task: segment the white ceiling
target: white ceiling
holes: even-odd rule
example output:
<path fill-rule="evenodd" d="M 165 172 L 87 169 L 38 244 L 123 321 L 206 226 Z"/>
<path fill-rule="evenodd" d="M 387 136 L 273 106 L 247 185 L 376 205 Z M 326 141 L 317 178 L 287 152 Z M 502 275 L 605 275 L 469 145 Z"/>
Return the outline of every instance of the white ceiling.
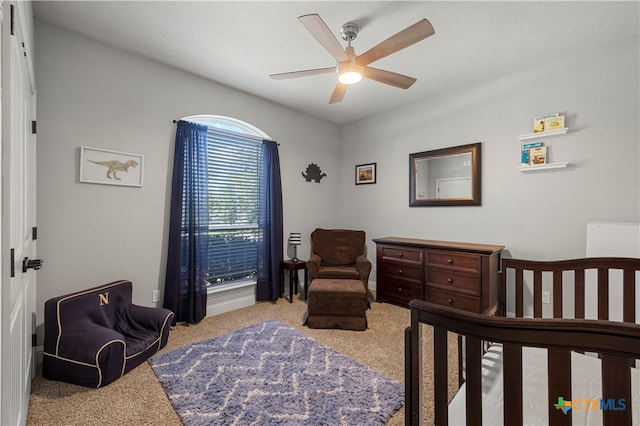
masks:
<path fill-rule="evenodd" d="M 523 2 L 483 1 L 261 1 L 33 1 L 36 18 L 118 47 L 143 55 L 203 77 L 337 123 L 344 123 L 413 103 L 567 56 L 592 51 L 595 47 L 631 37 L 639 37 L 639 1 L 623 2 L 612 1 L 592 2 L 564 1 Z M 361 30 L 353 44 L 358 55 L 422 18 L 427 18 L 436 30 L 435 35 L 375 63 L 371 66 L 417 77 L 417 83 L 405 90 L 366 80 L 350 87 L 342 103 L 329 105 L 328 101 L 336 81 L 334 73 L 279 81 L 269 79 L 269 74 L 335 65 L 335 61 L 306 30 L 298 20 L 298 16 L 317 12 L 344 46 L 340 33 L 341 25 L 350 21 L 360 24 Z"/>

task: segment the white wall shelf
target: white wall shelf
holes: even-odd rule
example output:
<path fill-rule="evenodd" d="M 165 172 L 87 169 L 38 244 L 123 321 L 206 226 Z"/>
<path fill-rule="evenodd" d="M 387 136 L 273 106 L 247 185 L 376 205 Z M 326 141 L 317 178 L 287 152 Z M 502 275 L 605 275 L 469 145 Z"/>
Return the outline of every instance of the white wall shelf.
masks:
<path fill-rule="evenodd" d="M 556 163 L 550 163 L 537 165 L 523 166 L 517 168 L 517 170 L 521 171 L 522 172 L 529 172 L 538 170 L 553 169 L 561 168 L 565 168 L 570 164 L 567 162 L 558 162 Z"/>
<path fill-rule="evenodd" d="M 566 127 L 561 129 L 535 133 L 525 134 L 517 136 L 518 139 L 522 141 L 525 140 L 533 139 L 538 138 L 542 138 L 556 135 L 565 134 L 568 132 L 569 128 Z"/>

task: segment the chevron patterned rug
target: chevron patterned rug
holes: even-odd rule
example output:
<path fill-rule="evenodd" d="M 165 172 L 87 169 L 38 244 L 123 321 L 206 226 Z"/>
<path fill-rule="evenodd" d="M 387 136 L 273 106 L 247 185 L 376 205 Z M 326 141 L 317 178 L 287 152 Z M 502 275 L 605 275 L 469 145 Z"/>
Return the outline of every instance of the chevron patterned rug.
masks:
<path fill-rule="evenodd" d="M 404 402 L 404 385 L 373 370 L 277 320 L 272 319 L 218 337 L 193 344 L 154 357 L 148 360 L 184 425 L 383 425 Z"/>

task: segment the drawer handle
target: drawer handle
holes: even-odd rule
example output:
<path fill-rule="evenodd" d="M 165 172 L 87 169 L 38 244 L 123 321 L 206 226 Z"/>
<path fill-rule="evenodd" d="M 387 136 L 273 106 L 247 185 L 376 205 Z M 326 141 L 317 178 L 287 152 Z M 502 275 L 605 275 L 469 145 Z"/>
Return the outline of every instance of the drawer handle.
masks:
<path fill-rule="evenodd" d="M 453 280 L 452 278 L 448 278 L 447 281 L 449 284 L 453 284 Z"/>
<path fill-rule="evenodd" d="M 402 288 L 398 288 L 398 292 L 401 293 L 402 293 Z"/>
<path fill-rule="evenodd" d="M 447 263 L 451 265 L 452 263 L 453 265 L 453 260 L 451 259 L 449 259 L 448 258 Z"/>
<path fill-rule="evenodd" d="M 402 275 L 403 274 L 403 270 L 401 269 L 399 269 L 398 272 L 399 275 Z"/>
<path fill-rule="evenodd" d="M 398 255 L 398 257 L 402 258 L 404 255 L 402 252 L 399 252 Z"/>
<path fill-rule="evenodd" d="M 448 299 L 448 303 L 449 305 L 453 305 L 454 302 L 453 299 Z"/>

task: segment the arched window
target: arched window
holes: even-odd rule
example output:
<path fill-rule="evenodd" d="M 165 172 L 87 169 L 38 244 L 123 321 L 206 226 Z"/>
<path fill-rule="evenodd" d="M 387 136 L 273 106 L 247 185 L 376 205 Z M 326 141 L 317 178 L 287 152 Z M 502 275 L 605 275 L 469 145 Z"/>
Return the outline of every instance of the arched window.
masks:
<path fill-rule="evenodd" d="M 209 217 L 208 258 L 208 278 L 209 286 L 213 287 L 236 283 L 251 282 L 255 280 L 257 265 L 260 159 L 263 139 L 270 139 L 268 135 L 252 125 L 237 119 L 229 117 L 209 115 L 194 115 L 182 119 L 207 126 L 207 141 Z"/>
<path fill-rule="evenodd" d="M 259 138 L 260 140 L 265 139 L 271 139 L 266 133 L 254 126 L 241 120 L 230 117 L 213 115 L 194 115 L 183 118 L 183 120 L 205 125 L 211 128 L 242 134 Z"/>

